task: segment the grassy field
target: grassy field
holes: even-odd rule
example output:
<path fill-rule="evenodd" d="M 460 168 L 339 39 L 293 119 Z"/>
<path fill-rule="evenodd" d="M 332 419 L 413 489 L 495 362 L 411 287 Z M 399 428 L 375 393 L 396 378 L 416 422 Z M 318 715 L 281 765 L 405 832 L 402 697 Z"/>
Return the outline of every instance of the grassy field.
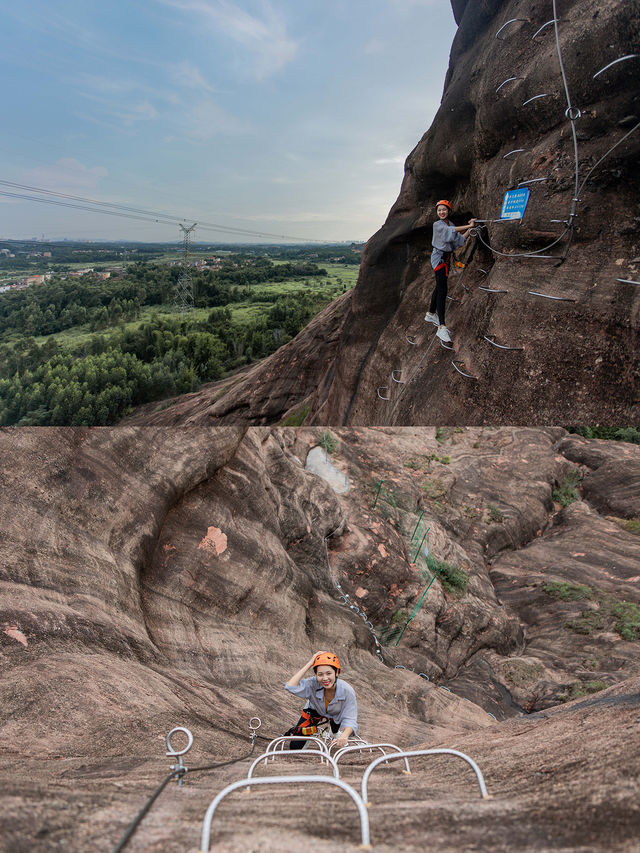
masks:
<path fill-rule="evenodd" d="M 358 273 L 358 267 L 338 264 L 322 264 L 328 273 L 327 277 L 298 280 L 287 280 L 280 282 L 267 282 L 251 286 L 258 296 L 264 294 L 270 297 L 304 294 L 314 294 L 323 299 L 324 303 L 328 304 L 355 285 Z M 83 345 L 95 334 L 101 334 L 108 338 L 116 327 L 108 327 L 98 332 L 92 332 L 88 324 L 83 324 L 54 334 L 53 336 L 64 349 L 75 348 Z M 271 309 L 273 301 L 261 301 L 232 303 L 227 306 L 231 312 L 233 322 L 239 325 L 249 324 Z M 134 329 L 158 316 L 176 316 L 172 304 L 142 307 L 139 319 L 121 323 L 118 328 Z M 14 343 L 24 336 L 21 332 L 12 330 L 5 333 L 0 340 L 4 343 Z M 212 308 L 195 308 L 192 316 L 199 321 L 206 321 Z M 36 337 L 37 344 L 42 344 L 49 336 Z"/>

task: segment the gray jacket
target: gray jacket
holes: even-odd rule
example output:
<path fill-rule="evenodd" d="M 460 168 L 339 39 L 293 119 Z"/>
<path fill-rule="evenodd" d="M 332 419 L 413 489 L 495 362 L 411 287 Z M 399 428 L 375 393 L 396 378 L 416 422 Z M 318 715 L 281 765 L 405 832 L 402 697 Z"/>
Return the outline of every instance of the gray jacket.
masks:
<path fill-rule="evenodd" d="M 433 250 L 431 256 L 431 263 L 433 270 L 443 261 L 445 253 L 449 253 L 462 246 L 465 242 L 464 236 L 456 231 L 454 226 L 443 220 L 437 220 L 433 226 L 433 235 L 432 240 Z"/>
<path fill-rule="evenodd" d="M 358 728 L 357 719 L 357 704 L 355 692 L 351 686 L 339 678 L 336 683 L 336 690 L 335 695 L 325 710 L 324 689 L 315 677 L 301 680 L 297 688 L 285 683 L 285 689 L 292 694 L 307 699 L 306 707 L 310 707 L 319 714 L 332 718 L 342 728 L 350 726 L 355 734 Z"/>

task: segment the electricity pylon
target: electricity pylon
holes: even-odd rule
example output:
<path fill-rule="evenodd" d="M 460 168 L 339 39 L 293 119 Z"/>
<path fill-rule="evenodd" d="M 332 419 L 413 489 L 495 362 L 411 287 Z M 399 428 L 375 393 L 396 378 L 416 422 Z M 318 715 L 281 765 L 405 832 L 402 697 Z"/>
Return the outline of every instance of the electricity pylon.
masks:
<path fill-rule="evenodd" d="M 187 227 L 181 224 L 179 226 L 183 234 L 183 248 L 184 252 L 182 262 L 183 266 L 183 270 L 177 281 L 174 292 L 174 310 L 180 313 L 182 318 L 184 318 L 185 313 L 190 313 L 194 307 L 194 285 L 193 280 L 189 272 L 189 265 L 188 258 L 191 234 L 196 227 L 197 223 Z"/>

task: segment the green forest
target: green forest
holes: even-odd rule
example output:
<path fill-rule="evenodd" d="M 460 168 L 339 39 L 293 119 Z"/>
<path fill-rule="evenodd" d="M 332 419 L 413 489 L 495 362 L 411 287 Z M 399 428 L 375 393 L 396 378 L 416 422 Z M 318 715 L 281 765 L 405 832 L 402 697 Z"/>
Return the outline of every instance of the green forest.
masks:
<path fill-rule="evenodd" d="M 332 278 L 327 269 L 301 257 L 280 261 L 238 253 L 226 255 L 217 269 L 188 269 L 194 285 L 194 310 L 181 312 L 172 309 L 176 283 L 186 269 L 153 261 L 135 262 L 123 277 L 102 280 L 90 273 L 74 279 L 55 276 L 46 284 L 0 294 L 0 425 L 105 425 L 115 423 L 137 405 L 197 390 L 202 383 L 222 378 L 232 370 L 268 355 L 293 338 L 321 308 L 354 284 L 357 267 L 351 264 Z"/>

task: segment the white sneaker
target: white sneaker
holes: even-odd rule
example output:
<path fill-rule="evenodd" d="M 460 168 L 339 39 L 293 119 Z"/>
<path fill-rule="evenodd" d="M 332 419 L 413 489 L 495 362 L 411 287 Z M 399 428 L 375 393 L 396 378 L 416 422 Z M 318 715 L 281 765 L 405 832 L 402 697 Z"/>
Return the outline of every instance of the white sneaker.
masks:
<path fill-rule="evenodd" d="M 424 319 L 427 323 L 428 322 L 432 323 L 438 326 L 439 324 L 439 319 L 437 314 L 428 311 L 425 315 Z"/>
<path fill-rule="evenodd" d="M 451 343 L 452 340 L 450 336 L 449 331 L 445 325 L 439 325 L 436 335 L 441 340 L 446 343 Z"/>

